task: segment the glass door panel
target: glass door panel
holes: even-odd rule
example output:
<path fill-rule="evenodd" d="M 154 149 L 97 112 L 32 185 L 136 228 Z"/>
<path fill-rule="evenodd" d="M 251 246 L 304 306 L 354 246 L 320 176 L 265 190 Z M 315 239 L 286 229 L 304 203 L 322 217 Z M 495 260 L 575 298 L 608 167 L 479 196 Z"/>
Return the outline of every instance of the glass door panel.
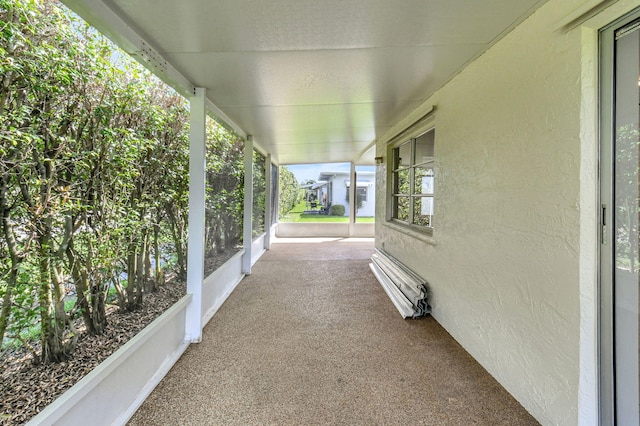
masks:
<path fill-rule="evenodd" d="M 640 95 L 640 29 L 632 24 L 616 31 L 614 89 L 615 101 L 614 124 L 614 168 L 613 196 L 614 200 L 613 221 L 613 240 L 611 245 L 613 252 L 614 335 L 615 417 L 617 424 L 640 424 L 639 311 L 638 271 L 640 270 L 638 238 L 639 209 L 638 204 L 640 193 L 638 174 L 640 154 L 639 149 Z"/>

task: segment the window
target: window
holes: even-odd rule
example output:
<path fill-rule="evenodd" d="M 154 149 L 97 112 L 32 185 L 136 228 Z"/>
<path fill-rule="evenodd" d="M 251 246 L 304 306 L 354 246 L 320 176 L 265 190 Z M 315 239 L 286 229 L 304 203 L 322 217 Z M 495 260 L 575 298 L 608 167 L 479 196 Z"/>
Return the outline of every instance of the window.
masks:
<path fill-rule="evenodd" d="M 357 187 L 356 190 L 356 194 L 357 200 L 361 200 L 362 202 L 366 202 L 367 200 L 367 187 Z"/>
<path fill-rule="evenodd" d="M 433 228 L 434 180 L 434 150 L 435 128 L 415 138 L 411 139 L 392 149 L 392 199 L 391 218 L 408 224 L 425 228 Z"/>
<path fill-rule="evenodd" d="M 368 198 L 367 193 L 368 195 L 368 188 L 365 186 L 357 186 L 356 189 L 356 215 L 358 215 L 361 211 L 367 202 Z M 348 204 L 350 200 L 349 200 L 351 189 L 350 183 L 348 181 L 346 187 L 345 202 Z M 365 209 L 370 211 L 369 214 L 372 215 L 374 210 L 371 208 L 369 209 Z"/>

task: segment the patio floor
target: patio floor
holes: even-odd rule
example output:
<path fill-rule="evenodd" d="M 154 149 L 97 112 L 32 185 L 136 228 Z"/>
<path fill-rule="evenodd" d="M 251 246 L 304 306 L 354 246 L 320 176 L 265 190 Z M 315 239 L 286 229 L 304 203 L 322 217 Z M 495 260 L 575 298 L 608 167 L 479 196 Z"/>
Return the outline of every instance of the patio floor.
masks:
<path fill-rule="evenodd" d="M 368 267 L 373 248 L 373 239 L 278 239 L 254 267 L 251 276 L 246 277 L 205 328 L 202 342 L 191 346 L 132 418 L 130 425 L 335 424 L 516 425 L 539 424 L 431 317 L 404 321 Z"/>

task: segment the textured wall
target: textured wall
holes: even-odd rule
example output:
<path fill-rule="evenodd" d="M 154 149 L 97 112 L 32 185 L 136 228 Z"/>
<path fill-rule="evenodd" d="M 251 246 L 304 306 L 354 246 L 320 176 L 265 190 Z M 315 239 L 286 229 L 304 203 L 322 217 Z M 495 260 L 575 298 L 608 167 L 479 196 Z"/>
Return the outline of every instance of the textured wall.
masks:
<path fill-rule="evenodd" d="M 582 233 L 595 233 L 594 214 L 581 215 L 581 209 L 595 213 L 595 185 L 587 186 L 591 196 L 584 197 L 581 176 L 596 176 L 596 150 L 583 150 L 585 142 L 595 148 L 595 108 L 590 115 L 581 116 L 584 95 L 583 36 L 580 28 L 568 32 L 556 31 L 557 23 L 582 5 L 582 1 L 552 0 L 465 69 L 423 106 L 436 105 L 436 167 L 434 233 L 432 239 L 417 238 L 385 224 L 385 165 L 378 166 L 376 244 L 398 258 L 430 282 L 434 317 L 543 424 L 577 424 L 580 369 L 581 285 L 587 280 L 593 291 L 594 276 L 581 277 Z M 386 155 L 386 138 L 378 140 L 377 155 Z M 594 247 L 589 247 L 588 264 L 594 264 Z M 421 116 L 420 110 L 412 112 L 413 118 Z M 595 311 L 593 297 L 588 312 Z M 396 132 L 404 124 L 400 123 L 389 134 Z M 589 205 L 581 205 L 581 200 L 590 200 Z"/>

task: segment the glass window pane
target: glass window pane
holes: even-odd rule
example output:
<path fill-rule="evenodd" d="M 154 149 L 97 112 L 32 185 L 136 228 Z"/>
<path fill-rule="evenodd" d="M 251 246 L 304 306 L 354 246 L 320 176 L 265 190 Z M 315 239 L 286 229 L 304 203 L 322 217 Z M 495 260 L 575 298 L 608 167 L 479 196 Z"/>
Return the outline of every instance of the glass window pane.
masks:
<path fill-rule="evenodd" d="M 616 423 L 625 425 L 640 424 L 640 359 L 639 355 L 640 341 L 640 311 L 639 307 L 640 257 L 640 224 L 639 217 L 640 179 L 639 175 L 640 163 L 640 97 L 638 89 L 638 77 L 640 73 L 640 31 L 636 30 L 623 36 L 616 41 L 615 82 L 615 152 L 614 159 L 615 181 L 614 190 L 615 210 L 613 227 L 615 239 L 614 252 L 615 260 L 614 283 L 614 301 L 615 375 Z"/>
<path fill-rule="evenodd" d="M 432 130 L 416 138 L 415 143 L 415 157 L 414 164 L 422 164 L 433 160 L 434 154 L 434 148 L 435 130 Z"/>
<path fill-rule="evenodd" d="M 425 194 L 425 195 L 434 193 L 434 172 L 430 165 L 424 165 L 415 168 L 415 177 L 414 194 Z"/>
<path fill-rule="evenodd" d="M 395 214 L 395 218 L 409 223 L 409 197 L 395 196 L 394 198 L 395 204 L 394 208 Z"/>
<path fill-rule="evenodd" d="M 394 173 L 395 182 L 394 183 L 394 194 L 403 194 L 410 195 L 410 169 L 405 169 Z"/>
<path fill-rule="evenodd" d="M 368 200 L 368 189 L 367 185 L 362 187 L 360 186 L 356 188 L 356 198 L 365 202 Z"/>
<path fill-rule="evenodd" d="M 433 209 L 433 197 L 417 197 L 413 199 L 414 201 L 414 213 L 413 224 L 423 226 L 432 227 Z"/>
<path fill-rule="evenodd" d="M 394 170 L 402 167 L 409 167 L 411 158 L 411 143 L 407 142 L 399 147 L 394 149 Z"/>

